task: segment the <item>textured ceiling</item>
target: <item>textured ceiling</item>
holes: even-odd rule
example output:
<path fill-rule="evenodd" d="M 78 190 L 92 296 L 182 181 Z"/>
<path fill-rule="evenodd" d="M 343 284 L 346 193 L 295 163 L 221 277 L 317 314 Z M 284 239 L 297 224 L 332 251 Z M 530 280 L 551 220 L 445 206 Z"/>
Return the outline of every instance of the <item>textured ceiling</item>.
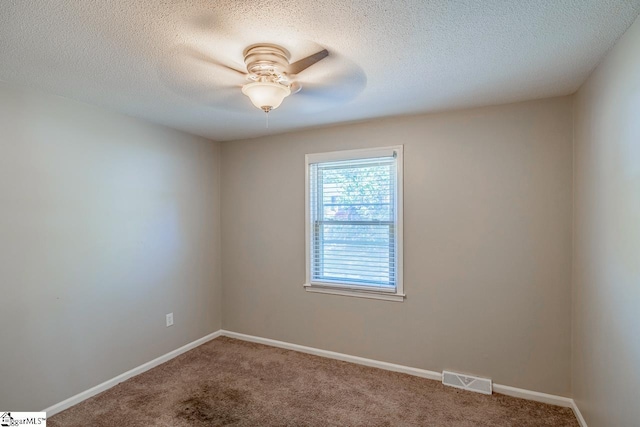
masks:
<path fill-rule="evenodd" d="M 511 102 L 574 93 L 609 48 L 639 14 L 640 0 L 349 0 L 248 1 L 164 0 L 0 0 L 0 81 L 32 87 L 118 111 L 217 140 L 229 140 L 282 132 L 292 129 L 379 117 Z M 294 61 L 325 46 L 331 56 L 305 71 L 303 91 L 286 99 L 280 108 L 270 114 L 270 128 L 265 130 L 265 117 L 240 93 L 238 77 L 220 67 L 194 58 L 193 53 L 241 68 L 243 48 L 257 42 L 278 43 L 290 50 Z"/>

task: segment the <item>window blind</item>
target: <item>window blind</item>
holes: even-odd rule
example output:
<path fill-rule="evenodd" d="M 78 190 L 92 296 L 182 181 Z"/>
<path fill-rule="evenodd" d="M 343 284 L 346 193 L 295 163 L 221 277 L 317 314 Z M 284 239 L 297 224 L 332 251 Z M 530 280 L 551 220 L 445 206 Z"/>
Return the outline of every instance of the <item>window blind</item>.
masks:
<path fill-rule="evenodd" d="M 397 272 L 397 177 L 395 156 L 311 163 L 309 168 L 310 252 L 310 268 L 311 282 L 316 284 L 339 285 L 395 292 Z"/>

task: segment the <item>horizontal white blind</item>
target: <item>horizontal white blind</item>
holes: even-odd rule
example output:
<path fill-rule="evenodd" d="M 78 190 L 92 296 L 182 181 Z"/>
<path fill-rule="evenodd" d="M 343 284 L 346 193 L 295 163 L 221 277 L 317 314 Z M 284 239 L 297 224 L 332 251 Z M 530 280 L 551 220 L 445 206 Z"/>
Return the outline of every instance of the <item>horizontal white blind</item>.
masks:
<path fill-rule="evenodd" d="M 387 157 L 313 163 L 309 165 L 310 251 L 310 273 L 312 283 L 343 285 L 392 291 L 396 291 L 397 256 L 397 227 L 396 196 L 397 188 L 396 157 Z"/>

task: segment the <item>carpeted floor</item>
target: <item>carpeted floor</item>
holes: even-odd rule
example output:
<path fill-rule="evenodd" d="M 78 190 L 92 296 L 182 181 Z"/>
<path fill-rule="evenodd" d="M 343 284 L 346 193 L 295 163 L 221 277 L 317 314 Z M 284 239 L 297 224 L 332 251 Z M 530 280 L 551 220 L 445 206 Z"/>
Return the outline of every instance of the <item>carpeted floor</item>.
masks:
<path fill-rule="evenodd" d="M 510 426 L 525 427 L 530 426 L 579 427 L 571 410 L 496 394 L 488 396 L 443 386 L 440 382 L 222 337 L 203 345 L 147 372 L 135 377 L 48 419 L 49 427 L 78 426 L 106 427 L 191 426 L 435 426 Z"/>

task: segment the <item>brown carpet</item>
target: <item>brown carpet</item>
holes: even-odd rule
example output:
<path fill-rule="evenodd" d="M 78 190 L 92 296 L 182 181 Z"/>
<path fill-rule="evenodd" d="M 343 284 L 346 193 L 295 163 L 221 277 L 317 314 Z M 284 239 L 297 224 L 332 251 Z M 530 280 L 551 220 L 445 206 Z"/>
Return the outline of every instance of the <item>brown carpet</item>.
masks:
<path fill-rule="evenodd" d="M 252 343 L 221 337 L 205 344 L 147 372 L 135 377 L 48 419 L 48 425 L 54 427 L 197 426 L 464 426 L 555 426 L 579 426 L 571 410 L 496 394 L 488 396 L 447 387 L 435 381 Z"/>

